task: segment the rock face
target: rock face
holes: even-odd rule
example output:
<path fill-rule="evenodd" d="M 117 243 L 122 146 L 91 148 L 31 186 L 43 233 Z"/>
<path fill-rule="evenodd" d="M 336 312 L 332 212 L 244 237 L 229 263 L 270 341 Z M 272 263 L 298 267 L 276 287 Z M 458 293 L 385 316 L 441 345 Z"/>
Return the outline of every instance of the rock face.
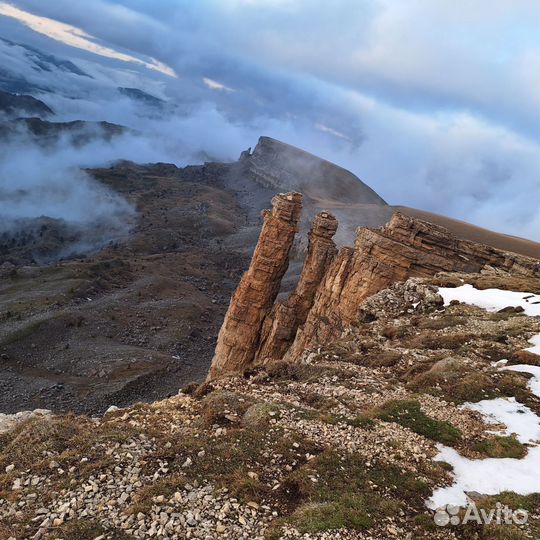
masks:
<path fill-rule="evenodd" d="M 348 170 L 298 148 L 269 137 L 262 136 L 251 154 L 251 149 L 242 152 L 240 159 L 246 173 L 259 183 L 274 190 L 285 189 L 294 189 L 312 197 L 325 199 L 332 198 L 343 200 L 344 197 L 351 202 L 380 205 L 386 206 L 386 202 L 373 190 Z"/>
<path fill-rule="evenodd" d="M 243 278 L 232 300 L 220 334 L 209 378 L 228 373 L 241 371 L 252 365 L 263 364 L 284 358 L 295 361 L 306 348 L 325 344 L 341 336 L 346 329 L 356 324 L 362 316 L 362 301 L 397 282 L 432 276 L 439 272 L 475 273 L 486 267 L 504 270 L 515 275 L 538 275 L 538 260 L 457 238 L 443 227 L 395 213 L 388 224 L 379 229 L 359 228 L 354 248 L 344 246 L 337 255 L 333 237 L 337 228 L 337 220 L 326 212 L 320 213 L 314 220 L 309 237 L 309 246 L 300 280 L 295 290 L 285 301 L 272 305 L 277 295 L 295 233 L 300 211 L 300 194 L 293 193 L 275 197 L 272 213 L 268 212 L 250 268 Z"/>
<path fill-rule="evenodd" d="M 224 373 L 242 371 L 253 362 L 259 343 L 261 326 L 266 315 L 270 311 L 279 291 L 282 278 L 288 266 L 289 254 L 296 233 L 302 206 L 302 196 L 298 193 L 292 192 L 275 196 L 272 200 L 273 210 L 263 212 L 264 223 L 260 235 L 249 269 L 244 275 L 231 301 L 218 337 L 215 353 L 210 370 L 209 379 Z"/>
<path fill-rule="evenodd" d="M 410 277 L 429 277 L 441 271 L 473 273 L 487 265 L 516 273 L 532 274 L 537 272 L 538 260 L 499 250 L 469 241 L 458 239 L 443 227 L 397 213 L 395 213 L 388 224 L 380 229 L 359 229 L 354 249 L 349 247 L 342 248 L 339 254 L 329 268 L 317 291 L 313 306 L 303 327 L 298 332 L 293 344 L 287 353 L 287 358 L 295 358 L 305 349 L 316 344 L 324 344 L 340 336 L 345 329 L 357 322 L 359 306 L 364 299 L 388 287 L 395 282 L 404 281 Z"/>
<path fill-rule="evenodd" d="M 316 291 L 328 267 L 338 251 L 332 238 L 337 230 L 338 223 L 334 216 L 326 212 L 320 212 L 314 220 L 309 235 L 309 242 L 306 257 L 297 287 L 284 302 L 277 303 L 265 319 L 261 331 L 259 348 L 256 357 L 256 363 L 265 363 L 282 358 L 294 340 L 298 327 L 303 325 L 313 304 Z"/>

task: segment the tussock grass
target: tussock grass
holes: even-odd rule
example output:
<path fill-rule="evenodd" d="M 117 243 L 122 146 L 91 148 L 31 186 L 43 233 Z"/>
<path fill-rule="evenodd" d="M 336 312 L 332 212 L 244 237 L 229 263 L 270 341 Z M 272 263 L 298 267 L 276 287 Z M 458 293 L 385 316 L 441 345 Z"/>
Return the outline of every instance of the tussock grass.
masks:
<path fill-rule="evenodd" d="M 397 423 L 413 431 L 418 434 L 435 441 L 452 446 L 461 440 L 462 435 L 460 430 L 447 421 L 435 420 L 424 413 L 419 402 L 415 400 L 391 400 L 382 406 L 374 415 L 384 421 Z"/>
<path fill-rule="evenodd" d="M 513 436 L 494 436 L 475 443 L 472 447 L 472 449 L 487 457 L 494 458 L 511 458 L 520 459 L 526 456 L 527 452 L 527 447 L 521 443 Z"/>
<path fill-rule="evenodd" d="M 320 532 L 345 527 L 357 530 L 366 529 L 390 516 L 396 516 L 403 507 L 422 506 L 425 498 L 431 493 L 431 489 L 425 481 L 410 473 L 404 472 L 398 467 L 380 464 L 376 467 L 368 467 L 363 458 L 354 454 L 345 454 L 329 448 L 291 474 L 284 488 L 297 504 L 295 511 L 285 520 L 299 529 L 301 533 Z"/>

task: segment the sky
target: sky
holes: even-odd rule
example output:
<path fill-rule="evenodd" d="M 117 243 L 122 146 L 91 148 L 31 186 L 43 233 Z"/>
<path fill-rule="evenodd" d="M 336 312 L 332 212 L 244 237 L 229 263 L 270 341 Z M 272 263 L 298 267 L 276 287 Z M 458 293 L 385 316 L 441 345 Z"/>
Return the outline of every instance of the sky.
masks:
<path fill-rule="evenodd" d="M 67 117 L 86 116 L 90 119 L 104 119 L 156 131 L 151 148 L 137 154 L 142 158 L 167 158 L 182 165 L 199 150 L 222 159 L 236 159 L 241 150 L 254 145 L 259 135 L 273 136 L 317 154 L 351 170 L 390 203 L 407 205 L 444 214 L 509 234 L 538 239 L 540 227 L 538 176 L 539 150 L 539 6 L 537 0 L 337 0 L 95 0 L 91 2 L 20 0 L 0 3 L 0 36 L 69 59 L 94 77 L 76 104 L 72 94 L 81 91 L 80 77 L 66 76 L 65 85 L 55 94 L 53 106 Z M 142 120 L 125 102 L 112 105 L 99 88 L 106 86 L 135 86 L 177 104 L 174 115 L 159 123 Z M 166 140 L 164 156 L 154 148 L 159 135 Z"/>

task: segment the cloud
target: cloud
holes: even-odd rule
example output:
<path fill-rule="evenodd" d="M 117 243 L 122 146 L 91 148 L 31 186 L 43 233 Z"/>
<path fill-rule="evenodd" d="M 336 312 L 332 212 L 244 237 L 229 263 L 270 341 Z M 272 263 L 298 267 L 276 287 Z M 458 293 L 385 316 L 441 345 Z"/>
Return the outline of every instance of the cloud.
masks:
<path fill-rule="evenodd" d="M 350 169 L 392 203 L 416 206 L 512 234 L 538 238 L 537 182 L 538 144 L 538 7 L 535 2 L 495 0 L 487 7 L 481 3 L 368 0 L 231 1 L 205 0 L 196 3 L 185 0 L 94 0 L 83 8 L 69 0 L 44 3 L 40 0 L 18 0 L 18 7 L 81 29 L 112 48 L 158 58 L 182 77 L 164 81 L 145 70 L 118 70 L 117 66 L 93 63 L 88 57 L 76 57 L 74 48 L 67 51 L 73 61 L 95 76 L 97 83 L 72 81 L 62 95 L 46 96 L 63 119 L 107 119 L 145 131 L 152 144 L 131 141 L 142 152 L 137 159 L 157 157 L 181 164 L 203 152 L 224 159 L 233 159 L 262 134 L 273 135 Z M 164 120 L 145 120 L 130 103 L 115 100 L 115 86 L 139 87 L 175 103 L 175 114 Z M 114 147 L 121 155 L 132 150 Z"/>
<path fill-rule="evenodd" d="M 72 47 L 82 49 L 98 55 L 117 60 L 138 64 L 149 69 L 157 71 L 169 76 L 173 77 L 177 76 L 173 69 L 154 58 L 150 58 L 146 61 L 133 56 L 96 43 L 95 37 L 76 27 L 45 17 L 38 16 L 20 9 L 10 4 L 4 2 L 0 2 L 0 15 L 16 19 L 36 32 L 43 34 L 50 38 L 61 42 Z"/>
<path fill-rule="evenodd" d="M 206 86 L 212 90 L 219 90 L 229 92 L 234 92 L 235 90 L 219 82 L 209 78 L 205 77 L 203 77 L 203 82 Z"/>

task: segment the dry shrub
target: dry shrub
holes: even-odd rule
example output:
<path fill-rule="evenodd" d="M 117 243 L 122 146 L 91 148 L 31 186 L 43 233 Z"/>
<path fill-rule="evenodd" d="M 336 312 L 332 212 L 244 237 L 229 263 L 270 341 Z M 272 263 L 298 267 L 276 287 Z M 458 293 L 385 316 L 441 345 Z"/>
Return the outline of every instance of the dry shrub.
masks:
<path fill-rule="evenodd" d="M 18 468 L 23 468 L 35 464 L 37 456 L 45 456 L 47 452 L 55 454 L 60 454 L 71 447 L 71 441 L 76 437 L 92 429 L 91 423 L 88 419 L 70 414 L 65 416 L 35 416 L 23 422 L 7 433 L 0 436 L 0 469 L 12 463 L 16 463 Z"/>
<path fill-rule="evenodd" d="M 407 347 L 417 349 L 429 349 L 433 350 L 442 349 L 448 349 L 453 350 L 458 349 L 475 337 L 474 335 L 469 333 L 462 333 L 442 334 L 430 332 L 422 332 L 410 338 L 406 343 Z"/>
<path fill-rule="evenodd" d="M 407 326 L 385 326 L 381 331 L 381 335 L 391 340 L 403 338 L 407 333 Z"/>
<path fill-rule="evenodd" d="M 265 368 L 266 373 L 269 379 L 276 381 L 294 381 L 305 382 L 316 381 L 323 377 L 336 377 L 341 380 L 347 380 L 354 376 L 354 373 L 339 367 L 324 366 L 317 364 L 304 364 L 296 362 L 290 362 L 282 360 L 268 364 Z"/>
<path fill-rule="evenodd" d="M 217 424 L 222 425 L 226 425 L 240 421 L 241 418 L 254 401 L 248 400 L 236 393 L 222 390 L 223 391 L 215 391 L 204 398 L 201 403 L 201 419 L 205 425 L 210 426 Z"/>
<path fill-rule="evenodd" d="M 446 315 L 438 318 L 430 318 L 420 319 L 417 323 L 418 328 L 423 329 L 430 329 L 437 330 L 452 327 L 464 325 L 466 324 L 466 318 L 452 315 Z"/>
<path fill-rule="evenodd" d="M 353 363 L 357 365 L 376 368 L 379 367 L 390 367 L 396 365 L 402 358 L 402 354 L 396 351 L 373 351 L 368 354 L 354 356 L 350 359 L 350 363 Z"/>
<path fill-rule="evenodd" d="M 509 365 L 528 364 L 526 365 L 540 366 L 540 356 L 536 354 L 529 351 L 524 350 L 520 350 L 513 353 L 508 363 Z"/>

